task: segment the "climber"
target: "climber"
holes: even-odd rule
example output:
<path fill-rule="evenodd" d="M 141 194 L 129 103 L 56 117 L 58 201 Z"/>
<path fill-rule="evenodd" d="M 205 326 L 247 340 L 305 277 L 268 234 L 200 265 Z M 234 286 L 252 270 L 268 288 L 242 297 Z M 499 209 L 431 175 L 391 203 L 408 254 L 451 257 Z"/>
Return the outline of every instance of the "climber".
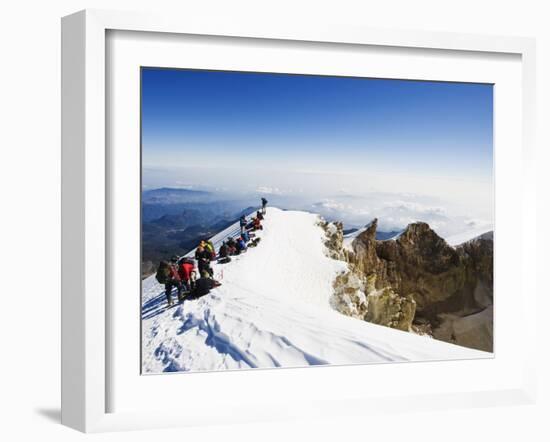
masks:
<path fill-rule="evenodd" d="M 184 257 L 179 260 L 179 267 L 178 272 L 183 285 L 183 289 L 189 293 L 193 288 L 196 275 L 194 261 L 190 258 Z"/>
<path fill-rule="evenodd" d="M 215 260 L 216 259 L 216 255 L 214 246 L 211 240 L 204 240 L 205 245 L 205 249 L 209 252 L 211 256 L 211 260 Z"/>
<path fill-rule="evenodd" d="M 245 215 L 242 215 L 239 221 L 240 225 L 241 233 L 246 230 L 247 222 Z"/>
<path fill-rule="evenodd" d="M 181 303 L 182 299 L 182 286 L 181 279 L 178 272 L 177 266 L 178 258 L 177 256 L 173 256 L 170 260 L 167 276 L 165 282 L 165 293 L 167 298 L 168 306 L 169 307 L 173 306 L 172 298 L 171 294 L 174 287 L 176 287 L 178 299 Z"/>
<path fill-rule="evenodd" d="M 263 230 L 263 228 L 261 224 L 260 219 L 256 218 L 255 217 L 253 221 L 254 223 L 254 230 Z"/>
<path fill-rule="evenodd" d="M 237 254 L 237 250 L 235 240 L 231 237 L 230 236 L 227 240 L 226 245 L 228 250 L 228 254 L 231 256 Z"/>
<path fill-rule="evenodd" d="M 210 266 L 211 254 L 205 247 L 199 246 L 196 251 L 195 256 L 196 261 L 197 259 L 199 273 L 202 275 L 203 272 L 208 272 L 211 276 L 214 272 Z M 201 244 L 205 242 L 201 241 Z"/>
<path fill-rule="evenodd" d="M 232 260 L 229 256 L 229 248 L 226 243 L 227 242 L 223 241 L 221 246 L 220 247 L 218 255 L 218 263 L 220 264 L 224 264 L 228 263 Z"/>
<path fill-rule="evenodd" d="M 238 237 L 240 238 L 237 238 L 236 242 L 238 253 L 242 253 L 242 252 L 246 251 L 247 247 L 242 237 Z"/>
<path fill-rule="evenodd" d="M 250 222 L 246 225 L 246 231 L 255 230 L 255 220 L 258 218 L 252 218 Z"/>
<path fill-rule="evenodd" d="M 221 283 L 213 279 L 211 275 L 206 272 L 201 273 L 201 278 L 197 279 L 195 283 L 195 287 L 188 298 L 191 299 L 195 299 L 208 294 L 210 290 L 221 285 Z"/>
<path fill-rule="evenodd" d="M 262 208 L 262 215 L 265 215 L 266 213 L 266 208 L 268 201 L 263 197 L 261 198 Z"/>

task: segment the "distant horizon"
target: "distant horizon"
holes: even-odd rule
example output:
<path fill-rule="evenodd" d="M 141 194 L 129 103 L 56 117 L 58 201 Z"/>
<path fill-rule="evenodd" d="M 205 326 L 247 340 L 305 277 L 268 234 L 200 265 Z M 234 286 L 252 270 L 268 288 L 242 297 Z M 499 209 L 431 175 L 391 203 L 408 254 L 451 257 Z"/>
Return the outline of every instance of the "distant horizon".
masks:
<path fill-rule="evenodd" d="M 479 225 L 493 224 L 493 86 L 488 84 L 459 83 L 260 73 L 142 68 L 142 190 L 165 187 L 205 190 L 237 195 L 260 193 L 281 198 L 300 198 L 324 205 L 327 211 L 341 211 L 347 218 L 356 220 L 378 212 L 386 215 L 388 226 L 397 225 L 415 217 L 437 223 L 452 233 L 471 220 Z"/>

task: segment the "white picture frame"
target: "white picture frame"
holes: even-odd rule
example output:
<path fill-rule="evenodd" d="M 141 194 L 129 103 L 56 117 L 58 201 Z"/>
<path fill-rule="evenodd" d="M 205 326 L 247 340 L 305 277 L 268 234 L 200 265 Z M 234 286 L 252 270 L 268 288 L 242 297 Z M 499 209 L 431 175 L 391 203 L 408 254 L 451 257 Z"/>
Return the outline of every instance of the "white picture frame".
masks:
<path fill-rule="evenodd" d="M 360 45 L 473 52 L 482 56 L 487 53 L 512 54 L 521 57 L 522 137 L 521 141 L 522 177 L 521 197 L 523 228 L 527 230 L 535 218 L 535 176 L 532 172 L 535 149 L 534 117 L 535 99 L 535 41 L 527 38 L 349 28 L 335 25 L 294 27 L 282 24 L 240 22 L 220 23 L 191 18 L 156 16 L 150 14 L 87 10 L 62 18 L 62 346 L 62 424 L 86 432 L 208 424 L 210 420 L 198 407 L 195 412 L 178 412 L 160 407 L 156 412 L 109 410 L 108 397 L 112 387 L 108 373 L 111 355 L 107 337 L 111 314 L 107 294 L 108 283 L 109 201 L 107 134 L 106 34 L 110 31 L 136 31 L 169 34 L 249 38 L 291 42 L 334 43 L 344 45 Z M 363 415 L 376 410 L 393 411 L 406 410 L 414 404 L 415 409 L 434 409 L 532 402 L 535 394 L 534 338 L 526 343 L 521 375 L 507 386 L 451 393 L 444 391 L 421 395 L 379 396 L 374 400 L 366 395 L 319 398 L 310 399 L 308 408 L 279 403 L 256 405 L 252 396 L 231 408 L 219 409 L 216 416 L 216 422 L 240 422 L 329 415 L 340 414 Z M 536 303 L 535 267 L 526 266 L 528 256 L 535 256 L 535 240 L 522 234 L 521 243 L 522 274 L 521 293 L 523 304 Z M 534 335 L 535 324 L 521 317 L 524 333 Z M 221 373 L 232 381 L 239 381 L 237 373 Z M 286 370 L 284 376 L 293 377 L 292 370 Z M 364 368 L 354 366 L 355 375 Z"/>

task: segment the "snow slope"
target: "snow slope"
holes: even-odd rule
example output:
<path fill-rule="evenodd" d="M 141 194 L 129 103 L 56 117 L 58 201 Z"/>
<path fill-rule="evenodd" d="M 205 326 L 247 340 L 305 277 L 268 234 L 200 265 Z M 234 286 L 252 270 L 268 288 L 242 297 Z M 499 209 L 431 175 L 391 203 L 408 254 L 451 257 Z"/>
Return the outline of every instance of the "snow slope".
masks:
<path fill-rule="evenodd" d="M 153 276 L 143 281 L 142 339 L 143 373 L 247 368 L 288 367 L 325 364 L 345 364 L 419 360 L 434 360 L 487 357 L 492 355 L 372 324 L 345 316 L 331 309 L 329 304 L 334 276 L 346 269 L 346 263 L 328 258 L 324 252 L 324 231 L 317 225 L 318 217 L 309 213 L 269 208 L 264 224 L 264 230 L 257 233 L 262 239 L 259 245 L 225 265 L 214 264 L 215 276 L 223 285 L 200 299 L 186 301 L 180 305 L 167 310 L 163 287 L 158 284 Z M 230 232 L 239 232 L 236 225 L 215 236 L 218 243 Z"/>
<path fill-rule="evenodd" d="M 465 243 L 479 238 L 482 239 L 493 239 L 493 231 L 488 226 L 484 226 L 479 228 L 458 234 L 447 237 L 445 239 L 449 245 L 455 247 Z"/>

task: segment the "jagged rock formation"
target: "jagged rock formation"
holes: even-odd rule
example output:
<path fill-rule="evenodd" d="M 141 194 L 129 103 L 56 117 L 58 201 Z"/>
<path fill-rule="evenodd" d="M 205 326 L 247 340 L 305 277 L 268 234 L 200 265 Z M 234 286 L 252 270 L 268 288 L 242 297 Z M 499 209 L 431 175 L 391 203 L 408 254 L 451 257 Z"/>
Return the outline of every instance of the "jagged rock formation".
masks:
<path fill-rule="evenodd" d="M 333 258 L 345 260 L 350 264 L 350 272 L 337 278 L 334 285 L 333 307 L 342 313 L 379 324 L 405 330 L 431 334 L 435 338 L 482 350 L 492 351 L 493 246 L 492 235 L 487 234 L 454 248 L 450 246 L 425 223 L 420 222 L 411 224 L 395 239 L 381 241 L 376 239 L 377 219 L 353 240 L 351 250 L 346 250 L 342 245 L 341 224 L 327 224 L 327 245 Z"/>

